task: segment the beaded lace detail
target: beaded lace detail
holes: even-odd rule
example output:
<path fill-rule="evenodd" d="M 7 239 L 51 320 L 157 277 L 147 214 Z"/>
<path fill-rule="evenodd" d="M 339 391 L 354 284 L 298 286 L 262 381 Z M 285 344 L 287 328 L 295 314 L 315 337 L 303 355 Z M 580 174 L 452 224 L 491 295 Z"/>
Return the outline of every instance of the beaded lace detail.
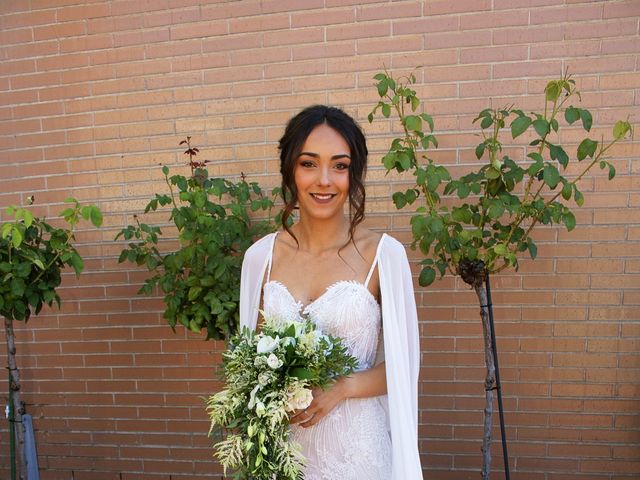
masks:
<path fill-rule="evenodd" d="M 307 463 L 305 470 L 305 480 L 388 480 L 391 476 L 391 445 L 385 412 L 380 397 L 348 399 L 341 403 L 317 424 L 307 428 L 292 424 L 292 439 L 301 444 Z M 374 365 L 381 325 L 381 313 L 379 305 L 366 286 L 370 277 L 371 271 L 365 283 L 343 280 L 330 285 L 321 296 L 306 306 L 295 299 L 285 285 L 278 281 L 268 280 L 264 286 L 263 306 L 266 315 L 276 315 L 289 321 L 306 314 L 322 332 L 341 337 L 349 352 L 359 360 L 359 369 L 367 369 Z"/>

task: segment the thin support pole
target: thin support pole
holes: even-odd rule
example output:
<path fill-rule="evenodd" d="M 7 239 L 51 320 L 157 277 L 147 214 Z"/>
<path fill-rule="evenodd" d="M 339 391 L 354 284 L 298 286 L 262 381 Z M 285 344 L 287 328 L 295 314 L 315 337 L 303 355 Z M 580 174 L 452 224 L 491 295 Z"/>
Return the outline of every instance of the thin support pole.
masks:
<path fill-rule="evenodd" d="M 16 463 L 16 455 L 15 434 L 16 436 L 15 427 L 15 423 L 13 403 L 13 399 L 11 395 L 11 391 L 9 391 L 8 416 L 9 426 L 10 448 L 11 480 L 16 480 L 17 476 Z M 9 386 L 11 383 L 11 375 L 9 371 Z"/>
<path fill-rule="evenodd" d="M 487 271 L 485 278 L 489 316 L 492 349 L 495 365 L 496 388 L 497 392 L 500 424 L 502 444 L 503 455 L 505 475 L 505 480 L 510 480 L 509 460 L 508 455 L 506 435 L 504 417 L 501 385 L 495 332 L 493 310 L 490 285 L 489 273 Z"/>

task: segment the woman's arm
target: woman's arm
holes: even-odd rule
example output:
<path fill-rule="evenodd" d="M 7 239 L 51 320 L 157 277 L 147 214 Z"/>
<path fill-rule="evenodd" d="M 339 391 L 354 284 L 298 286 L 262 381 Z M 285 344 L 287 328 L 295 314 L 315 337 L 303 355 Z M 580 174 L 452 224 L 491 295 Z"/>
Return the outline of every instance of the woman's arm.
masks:
<path fill-rule="evenodd" d="M 354 373 L 347 377 L 341 377 L 331 386 L 325 390 L 318 388 L 313 389 L 313 401 L 306 410 L 298 411 L 290 418 L 290 423 L 298 423 L 305 428 L 316 424 L 342 401 L 348 398 L 359 398 L 383 395 L 387 393 L 385 363 L 383 362 L 369 369 Z"/>

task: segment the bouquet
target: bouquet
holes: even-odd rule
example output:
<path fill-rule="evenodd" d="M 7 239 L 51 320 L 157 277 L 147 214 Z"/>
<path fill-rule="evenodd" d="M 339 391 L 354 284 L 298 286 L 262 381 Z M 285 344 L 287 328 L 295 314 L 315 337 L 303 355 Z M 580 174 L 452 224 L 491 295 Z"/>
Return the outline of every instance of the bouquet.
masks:
<path fill-rule="evenodd" d="M 307 408 L 313 400 L 312 387 L 326 388 L 336 377 L 350 374 L 357 366 L 357 359 L 349 355 L 339 338 L 321 334 L 309 319 L 300 316 L 298 321 L 287 322 L 277 318 L 265 318 L 261 330 L 257 333 L 245 328 L 229 340 L 229 348 L 223 355 L 225 389 L 209 397 L 206 408 L 211 420 L 210 436 L 216 427 L 224 430 L 226 438 L 214 445 L 214 454 L 225 469 L 236 470 L 235 478 L 249 478 L 257 480 L 297 480 L 303 478 L 302 469 L 305 461 L 299 445 L 290 440 L 289 415 L 293 411 Z"/>

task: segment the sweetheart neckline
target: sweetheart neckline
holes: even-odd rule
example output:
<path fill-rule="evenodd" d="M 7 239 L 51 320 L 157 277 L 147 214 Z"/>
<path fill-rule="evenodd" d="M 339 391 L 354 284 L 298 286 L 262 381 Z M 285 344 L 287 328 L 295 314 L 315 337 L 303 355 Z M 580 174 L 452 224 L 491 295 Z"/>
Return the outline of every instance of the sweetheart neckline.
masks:
<path fill-rule="evenodd" d="M 265 283 L 265 287 L 270 283 L 274 283 L 280 285 L 287 293 L 292 301 L 298 306 L 298 310 L 303 313 L 310 307 L 319 301 L 333 289 L 341 284 L 352 284 L 360 287 L 368 294 L 368 298 L 374 302 L 377 307 L 379 307 L 378 301 L 368 288 L 363 283 L 356 280 L 339 280 L 326 287 L 324 292 L 323 292 L 314 300 L 303 307 L 302 302 L 296 299 L 285 284 L 277 280 L 270 280 Z"/>

